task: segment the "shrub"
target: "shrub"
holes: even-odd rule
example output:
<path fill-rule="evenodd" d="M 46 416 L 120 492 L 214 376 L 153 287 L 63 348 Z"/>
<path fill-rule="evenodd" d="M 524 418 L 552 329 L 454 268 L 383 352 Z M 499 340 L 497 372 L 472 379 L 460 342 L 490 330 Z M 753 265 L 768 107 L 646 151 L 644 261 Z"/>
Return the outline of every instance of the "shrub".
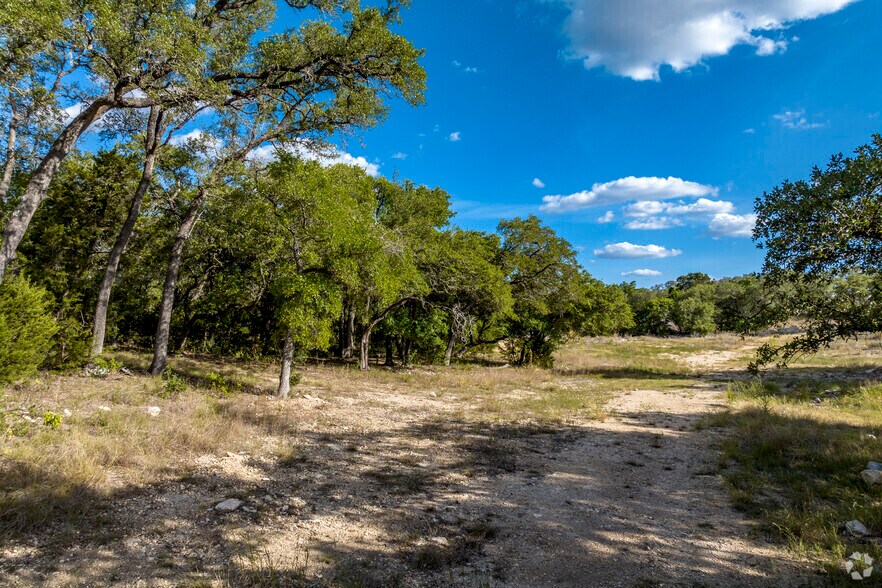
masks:
<path fill-rule="evenodd" d="M 62 419 L 61 415 L 54 413 L 50 412 L 46 412 L 43 416 L 43 421 L 44 425 L 50 428 L 55 430 L 60 429 L 62 423 Z"/>
<path fill-rule="evenodd" d="M 164 398 L 171 398 L 187 390 L 188 386 L 186 379 L 176 373 L 169 368 L 166 368 L 162 374 L 162 378 L 164 381 L 164 389 L 159 395 Z"/>
<path fill-rule="evenodd" d="M 57 324 L 50 312 L 49 301 L 46 291 L 31 284 L 25 278 L 17 277 L 0 284 L 0 383 L 9 383 L 33 375 L 45 360 L 57 330 Z"/>

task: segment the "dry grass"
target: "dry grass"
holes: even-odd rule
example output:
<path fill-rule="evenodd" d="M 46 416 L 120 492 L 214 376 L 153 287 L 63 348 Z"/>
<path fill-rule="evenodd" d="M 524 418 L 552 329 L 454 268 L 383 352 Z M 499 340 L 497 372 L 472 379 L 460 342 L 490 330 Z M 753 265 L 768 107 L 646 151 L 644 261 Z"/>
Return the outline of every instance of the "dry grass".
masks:
<path fill-rule="evenodd" d="M 851 537 L 844 529 L 845 522 L 856 519 L 865 524 L 874 536 L 882 533 L 882 488 L 867 486 L 859 477 L 867 462 L 882 460 L 882 384 L 847 382 L 832 385 L 807 380 L 782 386 L 772 383 L 748 382 L 730 386 L 730 412 L 717 416 L 715 425 L 728 427 L 732 434 L 724 444 L 721 459 L 722 472 L 730 488 L 734 505 L 757 518 L 765 532 L 783 539 L 790 547 L 815 561 L 835 578 L 844 558 L 855 551 L 868 553 L 875 559 L 882 557 L 882 550 L 876 540 Z"/>

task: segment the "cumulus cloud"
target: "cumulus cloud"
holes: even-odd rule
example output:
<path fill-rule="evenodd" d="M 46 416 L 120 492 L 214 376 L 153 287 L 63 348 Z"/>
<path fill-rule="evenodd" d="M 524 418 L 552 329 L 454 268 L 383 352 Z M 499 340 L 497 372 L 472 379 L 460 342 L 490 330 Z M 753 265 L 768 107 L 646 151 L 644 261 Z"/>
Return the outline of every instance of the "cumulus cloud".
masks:
<path fill-rule="evenodd" d="M 449 141 L 453 142 L 457 142 L 461 140 L 461 132 L 458 131 L 450 133 L 449 137 Z"/>
<path fill-rule="evenodd" d="M 300 158 L 309 161 L 317 161 L 323 166 L 328 167 L 338 164 L 344 164 L 362 168 L 371 177 L 379 177 L 379 165 L 368 160 L 362 156 L 354 156 L 333 146 L 319 150 L 312 148 L 306 144 L 296 144 L 292 145 L 264 145 L 253 150 L 249 155 L 249 159 L 266 163 L 275 159 L 277 150 L 284 150 L 295 155 Z"/>
<path fill-rule="evenodd" d="M 636 269 L 638 270 L 627 271 L 622 273 L 621 275 L 626 277 L 630 276 L 647 277 L 658 277 L 663 275 L 662 272 L 650 269 Z"/>
<path fill-rule="evenodd" d="M 570 40 L 572 56 L 582 60 L 587 68 L 605 68 L 613 74 L 637 80 L 658 80 L 660 67 L 666 65 L 680 73 L 710 57 L 726 55 L 737 45 L 753 46 L 757 55 L 765 56 L 783 52 L 795 38 L 786 39 L 782 31 L 791 24 L 835 12 L 858 0 L 681 0 L 661 2 L 657 0 L 562 0 L 571 11 L 564 29 Z"/>
<path fill-rule="evenodd" d="M 673 257 L 681 255 L 683 251 L 676 249 L 670 249 L 657 245 L 652 244 L 648 245 L 635 245 L 628 242 L 622 242 L 608 245 L 601 249 L 594 250 L 594 254 L 599 258 L 612 259 L 657 259 Z"/>
<path fill-rule="evenodd" d="M 568 195 L 549 195 L 544 197 L 542 210 L 549 212 L 563 212 L 598 206 L 603 206 L 631 201 L 653 201 L 689 197 L 699 197 L 715 195 L 718 191 L 715 187 L 688 181 L 674 177 L 663 178 L 655 177 L 635 177 L 631 176 L 602 184 L 594 184 L 591 189 Z"/>
<path fill-rule="evenodd" d="M 826 123 L 815 121 L 809 121 L 805 110 L 800 110 L 796 111 L 785 111 L 772 117 L 779 122 L 786 128 L 797 130 L 806 130 L 818 128 L 826 126 Z"/>
<path fill-rule="evenodd" d="M 532 184 L 534 187 L 539 188 L 545 188 L 545 184 L 542 180 L 537 177 L 533 179 Z"/>
<path fill-rule="evenodd" d="M 757 214 L 736 215 L 723 213 L 714 216 L 711 220 L 708 226 L 708 231 L 714 238 L 727 237 L 751 237 L 757 220 Z"/>
<path fill-rule="evenodd" d="M 635 230 L 658 230 L 669 229 L 675 227 L 682 226 L 683 222 L 678 219 L 669 217 L 649 217 L 630 221 L 624 226 L 628 229 Z"/>
<path fill-rule="evenodd" d="M 597 223 L 606 224 L 613 222 L 615 219 L 615 215 L 613 211 L 607 211 L 605 214 L 597 219 Z"/>
<path fill-rule="evenodd" d="M 174 146 L 183 146 L 189 144 L 202 144 L 207 148 L 216 151 L 220 150 L 223 146 L 223 142 L 219 138 L 209 135 L 200 129 L 195 129 L 182 135 L 173 135 L 169 143 Z"/>

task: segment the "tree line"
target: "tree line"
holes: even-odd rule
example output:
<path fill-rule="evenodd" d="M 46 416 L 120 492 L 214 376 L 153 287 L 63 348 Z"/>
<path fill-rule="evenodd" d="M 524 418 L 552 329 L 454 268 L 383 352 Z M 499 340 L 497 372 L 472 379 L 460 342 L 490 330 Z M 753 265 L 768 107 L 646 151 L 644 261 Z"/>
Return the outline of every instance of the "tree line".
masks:
<path fill-rule="evenodd" d="M 40 366 L 71 367 L 101 356 L 107 342 L 152 348 L 151 375 L 163 374 L 170 350 L 283 358 L 278 393 L 287 395 L 292 362 L 310 353 L 335 354 L 368 369 L 372 355 L 389 364 L 452 360 L 480 348 L 500 349 L 514 365 L 551 365 L 554 349 L 569 336 L 609 334 L 704 334 L 720 330 L 744 332 L 795 316 L 818 318 L 809 307 L 823 300 L 839 318 L 814 323 L 808 346 L 879 323 L 866 304 L 877 299 L 878 256 L 860 249 L 878 246 L 879 140 L 850 159 L 840 157 L 806 183 L 786 183 L 758 200 L 757 238 L 769 248 L 763 275 L 716 281 L 693 273 L 657 289 L 604 285 L 579 266 L 573 247 L 535 216 L 501 221 L 493 234 L 456 228 L 446 191 L 403 180 L 376 179 L 357 167 L 327 164 L 334 151 L 329 138 L 379 124 L 388 114 L 390 98 L 421 105 L 426 84 L 420 50 L 394 31 L 407 2 L 399 0 L 368 6 L 348 0 L 228 0 L 28 0 L 10 0 L 0 12 L 0 85 L 5 152 L 0 190 L 4 228 L 0 257 L 0 378 L 11 380 Z M 826 216 L 848 222 L 855 205 L 870 214 L 838 241 L 829 242 L 813 216 L 813 198 L 835 203 Z M 76 148 L 88 132 L 103 139 L 104 148 Z M 280 32 L 276 18 L 279 10 L 298 25 Z M 860 298 L 867 320 L 841 305 Z M 797 347 L 767 351 L 766 360 L 800 351 Z M 831 261 L 843 246 L 852 254 L 841 265 Z M 861 196 L 841 195 L 843 182 Z M 797 263 L 799 255 L 821 261 Z"/>

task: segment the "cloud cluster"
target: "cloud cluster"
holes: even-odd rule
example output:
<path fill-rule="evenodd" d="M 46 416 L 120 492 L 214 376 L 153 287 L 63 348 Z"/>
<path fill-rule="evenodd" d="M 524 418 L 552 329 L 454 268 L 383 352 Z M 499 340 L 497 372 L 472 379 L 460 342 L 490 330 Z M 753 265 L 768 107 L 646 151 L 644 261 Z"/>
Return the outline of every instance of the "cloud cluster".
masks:
<path fill-rule="evenodd" d="M 835 12 L 858 0 L 560 0 L 569 6 L 570 14 L 564 27 L 570 40 L 572 56 L 582 60 L 587 68 L 603 67 L 614 74 L 637 80 L 658 80 L 660 67 L 666 65 L 679 72 L 701 63 L 705 58 L 726 55 L 737 45 L 753 46 L 757 55 L 765 56 L 783 52 L 794 39 L 785 37 L 784 30 L 791 24 Z"/>
<path fill-rule="evenodd" d="M 591 189 L 568 195 L 548 195 L 543 198 L 542 210 L 549 212 L 563 212 L 598 206 L 604 206 L 632 201 L 654 201 L 678 198 L 701 197 L 718 194 L 714 186 L 708 186 L 674 177 L 663 178 L 655 177 L 637 177 L 631 176 L 610 182 L 594 184 Z"/>
<path fill-rule="evenodd" d="M 782 124 L 786 128 L 797 130 L 806 130 L 824 127 L 827 123 L 809 120 L 804 109 L 796 111 L 786 111 L 776 115 L 773 118 Z"/>
<path fill-rule="evenodd" d="M 594 253 L 597 257 L 607 259 L 659 259 L 673 257 L 681 255 L 683 251 L 676 249 L 670 249 L 657 245 L 652 244 L 646 245 L 637 245 L 626 242 L 622 242 L 608 245 L 601 249 L 594 250 Z"/>

